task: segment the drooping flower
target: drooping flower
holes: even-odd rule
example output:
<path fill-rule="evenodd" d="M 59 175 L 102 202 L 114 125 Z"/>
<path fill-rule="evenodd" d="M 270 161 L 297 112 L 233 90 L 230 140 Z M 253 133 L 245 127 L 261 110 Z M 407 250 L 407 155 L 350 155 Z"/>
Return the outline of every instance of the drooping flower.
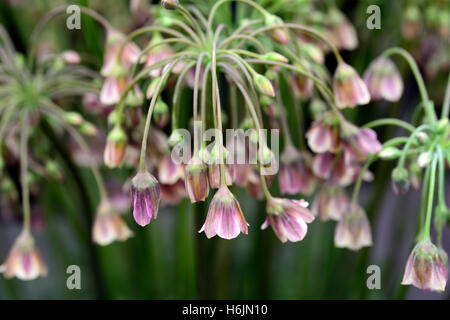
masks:
<path fill-rule="evenodd" d="M 447 262 L 447 257 L 444 251 L 439 249 L 429 240 L 425 240 L 420 242 L 415 246 L 410 255 L 407 262 L 402 283 L 402 285 L 412 285 L 423 290 L 440 291 L 444 291 L 448 277 Z"/>
<path fill-rule="evenodd" d="M 309 159 L 307 154 L 299 151 L 292 146 L 287 146 L 281 155 L 280 161 L 279 182 L 280 190 L 282 194 L 295 194 L 300 192 L 302 193 L 309 194 L 313 191 L 315 184 L 315 179 L 308 165 Z"/>
<path fill-rule="evenodd" d="M 341 248 L 347 248 L 351 250 L 358 250 L 363 247 L 372 245 L 372 238 L 370 225 L 365 212 L 363 210 L 357 203 L 351 203 L 336 226 L 334 238 L 335 246 Z"/>
<path fill-rule="evenodd" d="M 175 10 L 178 5 L 179 5 L 179 1 L 177 0 L 162 0 L 161 3 L 164 8 L 168 10 Z"/>
<path fill-rule="evenodd" d="M 206 199 L 209 193 L 209 187 L 207 166 L 195 155 L 184 168 L 185 182 L 186 191 L 190 199 L 191 203 L 202 201 Z"/>
<path fill-rule="evenodd" d="M 418 37 L 420 31 L 421 21 L 421 13 L 418 7 L 414 5 L 409 5 L 404 11 L 402 19 L 401 31 L 403 36 L 406 40 L 412 40 Z"/>
<path fill-rule="evenodd" d="M 381 143 L 378 141 L 376 132 L 371 129 L 365 128 L 359 128 L 347 122 L 341 124 L 342 129 L 341 132 L 341 138 L 343 143 L 344 151 L 345 156 L 347 161 L 365 161 L 369 154 L 375 154 L 381 151 L 382 147 Z"/>
<path fill-rule="evenodd" d="M 103 246 L 111 244 L 114 241 L 124 241 L 133 236 L 132 232 L 127 226 L 125 222 L 121 217 L 114 209 L 108 201 L 105 200 L 100 203 L 95 219 L 92 232 L 92 238 L 94 242 L 98 244 Z"/>
<path fill-rule="evenodd" d="M 172 159 L 171 154 L 166 154 L 159 163 L 158 170 L 158 178 L 161 183 L 170 185 L 174 184 L 179 180 L 184 180 L 184 174 L 183 165 L 175 163 Z"/>
<path fill-rule="evenodd" d="M 291 75 L 290 80 L 291 87 L 296 97 L 301 100 L 304 101 L 310 98 L 312 92 L 314 88 L 314 84 L 313 80 L 305 76 L 299 75 Z"/>
<path fill-rule="evenodd" d="M 296 200 L 277 198 L 269 198 L 266 207 L 268 215 L 264 223 L 261 227 L 261 229 L 266 229 L 270 224 L 277 237 L 283 242 L 289 241 L 293 242 L 300 241 L 304 238 L 307 232 L 307 223 L 311 223 L 314 219 L 314 217 L 307 208 L 308 204 L 305 200 Z"/>
<path fill-rule="evenodd" d="M 218 190 L 211 201 L 206 220 L 199 233 L 204 231 L 208 238 L 214 237 L 216 235 L 225 239 L 232 239 L 238 236 L 241 232 L 247 235 L 248 231 L 248 225 L 242 212 L 238 202 L 226 185 L 222 185 Z"/>
<path fill-rule="evenodd" d="M 108 135 L 105 149 L 104 154 L 104 161 L 107 166 L 113 168 L 120 167 L 122 164 L 127 144 L 127 137 L 124 131 L 119 126 L 115 126 Z"/>
<path fill-rule="evenodd" d="M 370 95 L 368 89 L 366 85 L 355 70 L 349 65 L 344 62 L 340 62 L 335 72 L 333 82 L 333 90 L 335 97 L 337 106 L 340 108 L 352 107 L 352 108 L 358 105 L 364 105 L 369 103 L 370 99 Z"/>
<path fill-rule="evenodd" d="M 281 44 L 285 44 L 290 41 L 289 40 L 289 34 L 288 30 L 284 27 L 280 26 L 271 30 L 271 35 L 273 39 L 277 42 Z M 268 26 L 276 25 L 280 25 L 284 23 L 282 19 L 279 17 L 275 15 L 271 14 L 266 14 L 265 17 L 265 24 Z"/>
<path fill-rule="evenodd" d="M 125 90 L 127 86 L 127 82 L 125 77 L 121 76 L 108 76 L 105 80 L 102 87 L 100 94 L 100 101 L 102 105 L 109 106 L 113 105 L 119 102 L 122 94 Z"/>
<path fill-rule="evenodd" d="M 339 49 L 351 50 L 355 49 L 358 45 L 358 40 L 356 31 L 354 27 L 346 17 L 340 10 L 333 8 L 328 13 L 327 22 L 328 20 L 328 34 L 331 39 Z"/>
<path fill-rule="evenodd" d="M 375 100 L 383 99 L 394 102 L 399 100 L 403 91 L 403 82 L 400 74 L 395 64 L 389 58 L 379 57 L 371 63 L 365 72 L 363 78 L 368 88 L 371 98 Z"/>
<path fill-rule="evenodd" d="M 308 142 L 309 147 L 316 153 L 320 153 L 329 152 L 336 153 L 339 149 L 341 145 L 340 142 L 340 131 L 339 120 L 335 116 L 330 113 L 326 113 L 323 117 L 313 123 L 311 127 L 307 132 L 306 135 Z"/>
<path fill-rule="evenodd" d="M 101 70 L 101 74 L 106 77 L 113 75 L 114 74 L 119 64 L 121 68 L 126 70 L 131 67 L 135 63 L 137 63 L 140 54 L 140 50 L 138 46 L 132 42 L 128 42 L 124 47 L 122 55 L 119 60 L 120 49 L 126 39 L 125 35 L 118 31 L 113 29 L 109 29 L 107 33 L 105 49 L 105 55 L 103 65 Z"/>
<path fill-rule="evenodd" d="M 10 278 L 16 277 L 21 280 L 33 280 L 40 276 L 47 276 L 47 269 L 35 245 L 32 235 L 28 231 L 23 231 L 16 240 L 4 264 L 0 268 L 3 273 L 5 278 L 9 279 Z"/>
<path fill-rule="evenodd" d="M 312 210 L 313 215 L 319 217 L 320 220 L 325 221 L 330 219 L 338 221 L 341 219 L 344 213 L 347 209 L 350 203 L 350 201 L 344 189 L 337 185 L 329 184 L 325 184 L 318 193 L 315 197 L 314 201 L 311 212 Z"/>
<path fill-rule="evenodd" d="M 160 186 L 156 178 L 146 171 L 139 171 L 132 180 L 131 192 L 133 204 L 133 216 L 137 224 L 144 226 L 150 223 L 152 219 L 156 219 L 158 211 L 160 199 Z"/>

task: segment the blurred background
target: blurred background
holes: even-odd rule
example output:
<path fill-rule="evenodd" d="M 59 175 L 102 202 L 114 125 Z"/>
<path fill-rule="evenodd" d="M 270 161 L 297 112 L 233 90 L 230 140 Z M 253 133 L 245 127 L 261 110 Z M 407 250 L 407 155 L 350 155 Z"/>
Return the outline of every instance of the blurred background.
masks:
<path fill-rule="evenodd" d="M 208 203 L 191 205 L 186 198 L 177 205 L 167 205 L 161 208 L 157 219 L 144 229 L 135 224 L 132 217 L 128 192 L 121 187 L 134 173 L 134 169 L 113 170 L 101 169 L 116 207 L 120 207 L 135 236 L 123 243 L 116 242 L 106 247 L 95 246 L 91 241 L 90 230 L 98 201 L 98 196 L 92 176 L 87 170 L 79 167 L 69 155 L 74 147 L 55 137 L 52 157 L 63 163 L 63 182 L 43 181 L 32 190 L 33 228 L 37 243 L 49 270 L 47 277 L 28 282 L 0 278 L 0 299 L 417 299 L 450 299 L 450 289 L 438 294 L 400 285 L 406 261 L 415 240 L 421 190 L 412 189 L 404 196 L 398 197 L 392 192 L 390 178 L 394 162 L 378 162 L 371 167 L 375 180 L 362 186 L 360 202 L 366 209 L 373 228 L 374 246 L 356 252 L 335 248 L 333 241 L 335 222 L 315 222 L 310 224 L 306 238 L 302 242 L 282 244 L 271 230 L 259 230 L 265 218 L 265 203 L 253 199 L 246 190 L 232 187 L 250 226 L 248 235 L 242 235 L 231 241 L 214 238 L 210 240 L 197 232 L 204 222 Z M 388 47 L 399 46 L 408 49 L 417 60 L 435 105 L 440 111 L 450 66 L 449 43 L 450 1 L 349 1 L 332 1 L 354 25 L 358 33 L 359 45 L 357 49 L 343 52 L 344 58 L 362 74 L 370 62 Z M 29 36 L 41 17 L 54 7 L 64 4 L 77 4 L 90 7 L 103 15 L 117 28 L 127 33 L 153 19 L 147 8 L 160 5 L 155 1 L 101 0 L 64 1 L 60 0 L 0 0 L 0 22 L 8 31 L 18 51 L 26 54 Z M 68 31 L 63 18 L 56 19 L 47 26 L 39 44 L 40 50 L 75 50 L 81 54 L 83 63 L 98 71 L 102 67 L 104 34 L 102 29 L 87 16 L 83 16 L 81 31 Z M 405 92 L 399 103 L 376 102 L 353 110 L 347 114 L 356 124 L 361 125 L 378 117 L 397 117 L 409 121 L 419 98 L 416 83 L 403 60 L 398 65 L 404 76 Z M 21 227 L 20 202 L 10 200 L 3 191 L 0 197 L 0 259 L 4 260 Z M 417 4 L 421 15 L 417 33 L 412 38 L 405 28 L 405 11 L 412 3 Z M 381 30 L 370 30 L 366 28 L 367 6 L 377 4 L 381 10 Z M 381 269 L 381 290 L 369 290 L 366 285 L 368 265 L 378 265 Z M 81 269 L 81 290 L 67 290 L 68 265 L 78 265 Z M 101 116 L 90 114 L 77 102 L 73 100 L 71 108 L 84 114 L 90 120 L 105 128 Z M 434 25 L 436 10 L 428 9 L 435 3 L 448 12 L 440 20 L 446 30 Z M 104 143 L 104 137 L 92 143 L 93 154 L 101 159 Z M 396 135 L 396 129 L 376 129 L 381 141 Z M 289 5 L 274 6 L 274 12 L 281 15 L 293 15 L 296 11 L 283 12 Z M 443 236 L 444 249 L 450 253 L 450 234 L 447 227 Z M 214 1 L 194 1 L 203 10 Z M 301 7 L 307 1 L 290 1 Z M 333 71 L 333 62 L 327 62 Z"/>

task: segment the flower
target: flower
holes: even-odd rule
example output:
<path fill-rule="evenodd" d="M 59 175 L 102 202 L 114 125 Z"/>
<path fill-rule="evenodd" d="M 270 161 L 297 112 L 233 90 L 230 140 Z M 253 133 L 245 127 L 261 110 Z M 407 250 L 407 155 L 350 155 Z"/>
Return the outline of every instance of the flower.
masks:
<path fill-rule="evenodd" d="M 206 220 L 204 224 L 199 232 L 205 232 L 208 239 L 217 235 L 224 239 L 232 239 L 238 236 L 240 232 L 247 234 L 248 232 L 248 225 L 242 212 L 238 202 L 226 185 L 222 185 L 216 193 L 211 201 Z"/>
<path fill-rule="evenodd" d="M 114 241 L 124 241 L 133 236 L 132 232 L 127 226 L 125 222 L 121 217 L 114 209 L 111 205 L 108 200 L 103 200 L 100 204 L 97 212 L 93 227 L 92 234 L 93 241 L 98 244 L 103 246 L 111 244 Z"/>
<path fill-rule="evenodd" d="M 105 55 L 103 65 L 101 71 L 100 71 L 103 76 L 108 77 L 115 73 L 118 65 L 125 70 L 131 67 L 134 63 L 138 62 L 140 51 L 139 47 L 132 42 L 129 42 L 124 46 L 120 62 L 118 58 L 119 58 L 120 50 L 126 38 L 124 34 L 118 31 L 113 29 L 109 29 L 106 36 Z"/>
<path fill-rule="evenodd" d="M 340 130 L 339 121 L 333 114 L 329 113 L 325 113 L 325 115 L 318 120 L 313 123 L 311 127 L 307 132 L 306 135 L 309 147 L 316 153 L 323 153 L 328 151 L 335 153 L 339 150 L 340 146 Z"/>
<path fill-rule="evenodd" d="M 299 99 L 303 101 L 309 99 L 311 95 L 314 88 L 314 84 L 313 80 L 305 76 L 299 75 L 291 75 L 290 80 L 290 86 L 292 89 L 295 96 Z"/>
<path fill-rule="evenodd" d="M 281 26 L 271 30 L 271 35 L 273 39 L 277 42 L 281 44 L 285 44 L 289 42 L 289 34 L 287 29 Z M 284 24 L 283 20 L 279 17 L 275 15 L 271 14 L 266 14 L 265 17 L 265 23 L 267 26 Z"/>
<path fill-rule="evenodd" d="M 161 3 L 164 8 L 168 10 L 175 10 L 178 5 L 179 5 L 179 1 L 177 0 L 162 0 Z"/>
<path fill-rule="evenodd" d="M 320 220 L 325 221 L 330 219 L 338 221 L 341 219 L 345 211 L 348 207 L 350 203 L 349 199 L 344 189 L 337 185 L 329 184 L 325 184 L 318 193 L 315 197 L 314 202 L 312 207 L 312 211 L 313 215 L 319 217 Z"/>
<path fill-rule="evenodd" d="M 356 31 L 354 27 L 348 20 L 344 14 L 340 11 L 336 9 L 331 9 L 328 14 L 329 28 L 328 32 L 329 36 L 335 44 L 339 49 L 351 50 L 355 49 L 358 45 L 358 40 Z"/>
<path fill-rule="evenodd" d="M 403 91 L 403 82 L 399 71 L 395 65 L 390 59 L 383 57 L 379 57 L 370 64 L 363 77 L 364 81 L 368 88 L 371 98 L 375 100 L 383 99 L 394 102 L 399 100 Z"/>
<path fill-rule="evenodd" d="M 120 167 L 123 161 L 127 144 L 127 137 L 124 131 L 119 126 L 115 126 L 108 135 L 105 149 L 104 154 L 104 162 L 108 167 L 113 168 Z"/>
<path fill-rule="evenodd" d="M 193 156 L 184 169 L 185 179 L 185 185 L 186 191 L 190 199 L 191 203 L 202 201 L 206 199 L 209 193 L 209 187 L 207 167 L 197 156 Z"/>
<path fill-rule="evenodd" d="M 370 95 L 368 89 L 366 85 L 355 70 L 349 65 L 344 62 L 340 62 L 336 70 L 333 81 L 333 91 L 336 99 L 336 103 L 339 108 L 354 107 L 358 105 L 364 105 L 369 103 L 370 99 Z"/>
<path fill-rule="evenodd" d="M 354 182 L 357 178 L 361 168 L 358 164 L 352 161 L 346 161 L 346 157 L 341 154 L 334 154 L 327 152 L 328 153 L 316 154 L 312 161 L 312 170 L 315 175 L 320 178 L 327 180 L 333 184 L 337 184 L 341 186 L 347 186 Z"/>
<path fill-rule="evenodd" d="M 108 76 L 105 80 L 102 87 L 100 94 L 100 101 L 102 105 L 109 106 L 118 103 L 120 99 L 122 94 L 125 90 L 127 86 L 127 82 L 125 78 L 121 76 L 115 77 L 117 76 Z"/>
<path fill-rule="evenodd" d="M 281 194 L 295 194 L 300 192 L 303 193 L 308 194 L 312 193 L 315 186 L 315 179 L 308 165 L 310 160 L 308 154 L 299 151 L 292 146 L 287 146 L 281 155 L 279 177 L 279 183 Z"/>
<path fill-rule="evenodd" d="M 264 223 L 261 227 L 261 229 L 266 229 L 270 224 L 277 237 L 283 242 L 289 241 L 294 242 L 301 241 L 305 236 L 307 232 L 307 223 L 311 223 L 314 219 L 314 217 L 307 208 L 308 204 L 305 200 L 296 200 L 277 198 L 270 198 L 267 203 L 266 207 L 268 215 Z"/>
<path fill-rule="evenodd" d="M 341 126 L 342 126 L 341 137 L 343 144 L 345 155 L 347 161 L 365 161 L 369 154 L 375 154 L 381 151 L 382 147 L 381 143 L 378 141 L 376 132 L 371 129 L 365 128 L 359 128 L 353 125 L 348 122 L 344 122 Z"/>
<path fill-rule="evenodd" d="M 270 97 L 275 97 L 275 91 L 273 86 L 269 79 L 268 79 L 264 76 L 260 74 L 256 73 L 253 77 L 253 81 L 256 88 L 259 92 L 266 95 Z"/>
<path fill-rule="evenodd" d="M 156 219 L 158 211 L 160 199 L 160 186 L 156 178 L 146 171 L 139 171 L 132 180 L 131 192 L 133 204 L 133 216 L 137 224 L 144 226 L 150 223 L 151 219 Z"/>
<path fill-rule="evenodd" d="M 370 225 L 366 215 L 362 208 L 357 204 L 351 203 L 339 222 L 336 227 L 334 236 L 335 246 L 341 248 L 347 248 L 353 250 L 358 250 L 363 247 L 372 245 L 372 238 Z"/>
<path fill-rule="evenodd" d="M 184 171 L 182 165 L 175 163 L 172 159 L 171 154 L 166 154 L 159 163 L 158 168 L 158 176 L 159 180 L 162 184 L 166 184 L 170 185 L 175 184 L 179 180 L 184 180 Z"/>
<path fill-rule="evenodd" d="M 408 258 L 402 282 L 402 285 L 412 285 L 423 290 L 440 291 L 444 291 L 448 277 L 447 270 L 447 256 L 443 250 L 439 250 L 430 240 L 425 240 L 418 243 L 414 248 Z"/>
<path fill-rule="evenodd" d="M 47 269 L 35 245 L 32 235 L 27 231 L 23 231 L 16 240 L 4 264 L 0 268 L 7 279 L 15 277 L 21 280 L 33 280 L 40 276 L 47 276 Z"/>

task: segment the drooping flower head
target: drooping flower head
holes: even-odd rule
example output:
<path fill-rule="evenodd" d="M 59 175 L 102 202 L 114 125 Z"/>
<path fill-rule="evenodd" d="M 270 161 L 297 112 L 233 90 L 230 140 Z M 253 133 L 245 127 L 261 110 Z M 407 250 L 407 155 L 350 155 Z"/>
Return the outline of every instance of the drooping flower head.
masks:
<path fill-rule="evenodd" d="M 430 240 L 426 240 L 420 242 L 415 246 L 410 255 L 407 262 L 404 275 L 402 282 L 403 285 L 412 285 L 423 290 L 440 291 L 444 291 L 448 277 L 447 262 L 447 256 L 443 250 L 439 250 Z"/>
<path fill-rule="evenodd" d="M 144 226 L 150 223 L 152 219 L 156 219 L 159 207 L 160 197 L 160 186 L 158 181 L 147 171 L 139 171 L 132 180 L 131 192 L 133 204 L 133 216 L 137 224 Z"/>
<path fill-rule="evenodd" d="M 351 250 L 358 250 L 363 247 L 372 245 L 372 238 L 370 225 L 365 212 L 363 210 L 357 203 L 351 203 L 336 226 L 334 239 L 336 248 L 347 248 Z"/>
<path fill-rule="evenodd" d="M 264 223 L 261 227 L 261 229 L 266 229 L 270 224 L 277 237 L 283 242 L 289 241 L 294 242 L 301 241 L 305 236 L 307 232 L 307 223 L 311 223 L 314 219 L 314 217 L 307 208 L 308 204 L 305 200 L 296 200 L 277 198 L 269 198 L 267 204 L 266 209 L 268 214 Z"/>
<path fill-rule="evenodd" d="M 400 74 L 395 64 L 389 58 L 379 57 L 371 63 L 365 72 L 363 78 L 368 88 L 370 95 L 373 100 L 385 99 L 385 100 L 394 102 L 399 100 L 403 91 L 403 82 Z"/>
<path fill-rule="evenodd" d="M 240 233 L 247 234 L 248 232 L 248 225 L 242 212 L 238 202 L 226 185 L 222 185 L 218 190 L 211 201 L 206 220 L 204 224 L 199 232 L 205 232 L 208 239 L 217 235 L 224 239 L 232 239 L 237 237 Z"/>
<path fill-rule="evenodd" d="M 318 193 L 315 197 L 314 202 L 312 207 L 312 211 L 313 215 L 319 217 L 320 220 L 325 221 L 330 219 L 338 221 L 341 219 L 344 213 L 348 208 L 350 201 L 344 189 L 337 185 L 325 184 Z"/>
<path fill-rule="evenodd" d="M 4 264 L 0 268 L 4 275 L 7 279 L 15 277 L 21 280 L 33 280 L 40 276 L 47 276 L 47 269 L 35 245 L 32 235 L 28 231 L 23 231 L 16 240 Z"/>
<path fill-rule="evenodd" d="M 184 168 L 185 182 L 186 191 L 190 199 L 191 203 L 202 201 L 206 199 L 209 193 L 209 189 L 208 174 L 207 166 L 195 155 Z"/>
<path fill-rule="evenodd" d="M 114 241 L 125 241 L 129 238 L 133 236 L 132 232 L 127 226 L 125 222 L 106 199 L 100 203 L 96 216 L 93 227 L 92 234 L 93 241 L 98 244 L 103 246 L 111 244 Z"/>
<path fill-rule="evenodd" d="M 349 65 L 344 62 L 340 62 L 335 72 L 333 82 L 333 91 L 335 96 L 337 107 L 342 108 L 350 107 L 352 108 L 358 105 L 364 105 L 369 103 L 370 99 L 370 95 L 368 89 L 366 85 L 355 70 Z"/>

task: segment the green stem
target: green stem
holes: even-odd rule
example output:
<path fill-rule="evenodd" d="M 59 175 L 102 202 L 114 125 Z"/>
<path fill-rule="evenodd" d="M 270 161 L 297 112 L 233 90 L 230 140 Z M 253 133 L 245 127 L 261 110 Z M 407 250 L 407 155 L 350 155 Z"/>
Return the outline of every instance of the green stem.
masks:
<path fill-rule="evenodd" d="M 416 63 L 414 59 L 409 52 L 404 49 L 398 47 L 394 47 L 387 50 L 383 53 L 383 56 L 387 57 L 394 54 L 400 55 L 402 57 L 406 60 L 410 67 L 416 80 L 424 107 L 430 122 L 431 123 L 435 123 L 437 119 L 433 104 L 430 100 L 428 94 L 423 78 Z"/>
<path fill-rule="evenodd" d="M 29 124 L 28 115 L 29 114 L 25 113 L 22 120 L 22 123 L 20 139 L 20 169 L 21 177 L 22 199 L 22 207 L 24 220 L 23 221 L 23 231 L 30 233 L 31 231 L 31 215 L 29 193 L 29 187 L 27 179 L 28 173 L 28 149 L 27 147 L 29 131 Z"/>
<path fill-rule="evenodd" d="M 378 119 L 370 122 L 364 125 L 363 127 L 367 128 L 371 128 L 379 126 L 388 125 L 397 126 L 405 129 L 413 133 L 416 128 L 410 124 L 404 121 L 398 119 L 392 118 L 384 118 L 382 119 Z"/>
<path fill-rule="evenodd" d="M 198 98 L 199 84 L 199 80 L 201 69 L 202 62 L 204 57 L 207 54 L 204 52 L 199 55 L 195 71 L 194 89 L 193 98 L 193 106 L 194 128 L 194 150 L 193 152 L 194 156 L 198 156 L 198 151 L 199 146 L 198 144 L 197 129 L 196 125 L 198 120 Z M 206 77 L 205 73 L 203 77 Z M 205 90 L 205 87 L 201 89 Z"/>
<path fill-rule="evenodd" d="M 405 165 L 404 164 L 408 150 L 414 141 L 417 134 L 424 130 L 429 129 L 430 129 L 430 126 L 425 124 L 424 124 L 415 129 L 413 133 L 411 134 L 402 151 L 398 164 L 397 168 L 401 168 Z"/>
<path fill-rule="evenodd" d="M 434 196 L 435 182 L 436 174 L 437 160 L 435 157 L 431 165 L 430 180 L 428 194 L 427 207 L 426 220 L 423 232 L 423 235 L 422 239 L 423 241 L 431 239 L 430 238 L 431 219 L 432 215 L 433 203 Z"/>
<path fill-rule="evenodd" d="M 441 119 L 443 119 L 448 118 L 449 114 L 450 106 L 450 72 L 447 84 L 445 96 L 441 115 Z"/>
<path fill-rule="evenodd" d="M 185 78 L 190 69 L 196 64 L 196 60 L 186 65 L 181 72 L 178 77 L 175 87 L 173 95 L 172 104 L 172 130 L 174 130 L 178 129 L 178 117 L 180 104 L 180 100 L 182 88 L 182 85 Z"/>
<path fill-rule="evenodd" d="M 377 157 L 374 155 L 370 155 L 360 172 L 356 183 L 355 184 L 353 191 L 352 198 L 352 203 L 357 203 L 357 200 L 360 188 L 363 180 L 364 174 L 368 169 L 372 162 L 376 160 Z"/>

